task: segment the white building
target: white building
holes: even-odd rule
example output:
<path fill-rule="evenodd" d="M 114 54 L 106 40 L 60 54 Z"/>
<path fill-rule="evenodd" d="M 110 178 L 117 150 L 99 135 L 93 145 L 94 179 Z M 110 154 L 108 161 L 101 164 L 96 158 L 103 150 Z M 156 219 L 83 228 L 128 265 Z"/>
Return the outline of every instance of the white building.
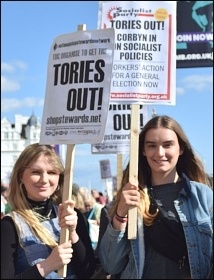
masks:
<path fill-rule="evenodd" d="M 40 138 L 41 125 L 39 121 L 33 113 L 30 117 L 19 115 L 14 115 L 15 123 L 12 123 L 5 118 L 5 117 L 1 119 L 1 180 L 9 182 L 10 175 L 15 162 L 25 147 L 29 145 L 34 143 L 39 142 Z"/>

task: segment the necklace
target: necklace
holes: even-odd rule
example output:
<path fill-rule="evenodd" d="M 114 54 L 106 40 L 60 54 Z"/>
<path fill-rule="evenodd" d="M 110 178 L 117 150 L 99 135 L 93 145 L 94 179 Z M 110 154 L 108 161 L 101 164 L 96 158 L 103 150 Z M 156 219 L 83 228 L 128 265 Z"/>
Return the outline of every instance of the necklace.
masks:
<path fill-rule="evenodd" d="M 42 221 L 50 219 L 51 213 L 52 215 L 52 200 L 50 199 L 45 200 L 47 201 L 36 202 L 29 199 L 28 200 L 28 201 L 31 207 L 32 211 L 36 213 L 36 215 L 38 215 L 40 220 Z"/>

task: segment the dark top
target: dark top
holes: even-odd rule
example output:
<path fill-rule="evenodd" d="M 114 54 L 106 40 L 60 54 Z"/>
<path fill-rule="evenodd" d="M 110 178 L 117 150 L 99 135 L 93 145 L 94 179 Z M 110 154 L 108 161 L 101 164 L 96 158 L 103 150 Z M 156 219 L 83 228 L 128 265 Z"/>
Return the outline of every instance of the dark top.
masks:
<path fill-rule="evenodd" d="M 185 187 L 185 183 L 183 180 L 176 183 L 165 184 L 157 186 L 153 186 L 154 196 L 159 208 L 159 212 L 152 226 L 144 226 L 145 238 L 145 260 L 144 271 L 142 279 L 191 279 L 190 269 L 188 260 L 187 247 L 182 225 L 174 205 L 174 200 L 178 199 L 180 191 Z"/>
<path fill-rule="evenodd" d="M 17 232 L 13 221 L 10 216 L 5 216 L 1 221 L 1 279 L 44 279 L 40 274 L 36 266 L 29 266 L 29 269 L 19 275 L 15 275 L 15 268 L 14 264 L 16 260 L 19 243 Z M 71 261 L 68 265 L 72 265 L 76 274 L 79 279 L 89 279 L 93 274 L 95 270 L 96 262 L 94 252 L 91 243 L 90 238 L 88 233 L 87 222 L 82 214 L 79 210 L 75 208 L 76 213 L 77 211 L 78 221 L 76 231 L 79 237 L 78 243 L 72 244 L 73 251 L 73 255 Z M 52 211 L 50 218 L 54 218 L 54 211 Z M 39 207 L 37 204 L 37 210 Z"/>
<path fill-rule="evenodd" d="M 183 256 L 187 257 L 187 248 L 183 228 L 176 210 L 174 205 L 174 201 L 178 198 L 181 190 L 184 186 L 184 182 L 182 181 L 177 183 L 173 183 L 165 184 L 153 187 L 154 193 L 154 197 L 158 205 L 159 212 L 153 224 L 154 225 L 146 226 L 144 227 L 145 235 L 145 244 L 151 246 L 160 253 L 166 257 L 178 261 L 184 258 Z"/>

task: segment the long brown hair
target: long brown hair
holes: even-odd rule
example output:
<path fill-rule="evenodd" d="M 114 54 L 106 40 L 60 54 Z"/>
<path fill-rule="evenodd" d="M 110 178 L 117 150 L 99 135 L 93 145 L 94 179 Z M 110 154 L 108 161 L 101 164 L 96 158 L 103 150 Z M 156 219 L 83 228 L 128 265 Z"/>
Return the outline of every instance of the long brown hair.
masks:
<path fill-rule="evenodd" d="M 204 169 L 202 162 L 198 157 L 194 151 L 188 139 L 183 130 L 177 121 L 168 116 L 164 115 L 162 116 L 157 116 L 149 120 L 143 128 L 140 133 L 139 138 L 139 147 L 138 170 L 138 175 L 139 189 L 141 197 L 142 202 L 138 210 L 143 218 L 145 224 L 150 225 L 152 224 L 155 217 L 156 217 L 157 213 L 153 214 L 149 214 L 150 199 L 147 190 L 148 190 L 147 185 L 150 180 L 151 174 L 151 170 L 146 158 L 143 154 L 146 133 L 151 129 L 155 129 L 161 127 L 169 129 L 175 132 L 177 136 L 179 145 L 183 152 L 179 157 L 176 167 L 178 174 L 180 175 L 184 173 L 192 180 L 206 184 L 208 184 L 207 175 Z M 121 193 L 123 188 L 129 181 L 129 163 L 128 163 L 123 173 L 122 181 L 121 182 L 121 186 L 116 195 L 111 207 L 109 211 L 110 216 L 113 217 L 120 199 Z"/>

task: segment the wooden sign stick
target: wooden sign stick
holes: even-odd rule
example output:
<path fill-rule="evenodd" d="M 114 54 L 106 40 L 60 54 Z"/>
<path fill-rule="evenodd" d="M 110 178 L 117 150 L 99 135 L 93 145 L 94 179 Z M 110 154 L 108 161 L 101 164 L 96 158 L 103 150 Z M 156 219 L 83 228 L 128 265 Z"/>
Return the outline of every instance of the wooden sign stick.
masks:
<path fill-rule="evenodd" d="M 123 174 L 122 164 L 123 156 L 122 154 L 117 154 L 117 189 L 118 191 L 121 185 L 121 182 Z"/>
<path fill-rule="evenodd" d="M 130 142 L 130 154 L 129 175 L 129 182 L 134 185 L 138 186 L 138 163 L 139 143 L 139 119 L 140 105 L 138 104 L 132 104 L 131 107 L 131 122 L 130 135 L 131 133 Z M 130 207 L 130 208 L 128 212 L 128 239 L 136 239 L 137 235 L 137 207 Z"/>
<path fill-rule="evenodd" d="M 75 146 L 74 144 L 71 144 L 67 145 L 66 159 L 64 175 L 64 181 L 62 198 L 62 202 L 72 198 L 72 194 L 73 174 L 74 157 L 75 151 Z M 61 229 L 60 238 L 60 244 L 61 244 L 68 241 L 69 239 L 69 229 L 67 228 L 63 228 Z M 62 277 L 66 277 L 67 269 L 67 265 L 64 265 L 63 268 L 59 269 L 58 272 L 59 276 Z"/>
<path fill-rule="evenodd" d="M 75 144 L 71 144 L 67 145 L 66 159 L 64 177 L 64 182 L 62 198 L 62 202 L 67 201 L 65 200 L 70 199 L 72 198 L 72 194 L 73 174 L 74 159 L 75 149 Z M 61 244 L 68 241 L 69 236 L 69 232 L 68 228 L 62 228 L 60 235 L 60 244 Z M 58 272 L 59 276 L 64 278 L 65 276 L 66 278 L 67 270 L 67 265 L 64 265 L 63 268 L 59 269 Z M 82 25 L 78 25 L 78 31 L 81 30 L 86 30 L 86 25 L 84 24 Z"/>

